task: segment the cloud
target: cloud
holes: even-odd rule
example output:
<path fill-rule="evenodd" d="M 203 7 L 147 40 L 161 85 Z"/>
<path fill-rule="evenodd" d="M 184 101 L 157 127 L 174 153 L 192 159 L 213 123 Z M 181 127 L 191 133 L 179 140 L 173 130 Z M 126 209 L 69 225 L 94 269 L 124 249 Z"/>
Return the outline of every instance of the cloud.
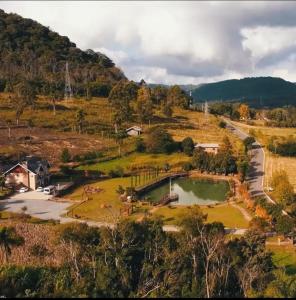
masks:
<path fill-rule="evenodd" d="M 105 53 L 122 69 L 129 78 L 137 81 L 142 78 L 150 82 L 179 83 L 199 83 L 226 79 L 236 77 L 281 74 L 285 79 L 296 81 L 294 53 L 296 37 L 296 3 L 290 2 L 263 1 L 253 2 L 221 2 L 217 1 L 201 2 L 158 2 L 154 1 L 148 2 L 107 2 L 56 2 L 26 2 L 1 1 L 0 7 L 8 12 L 14 12 L 26 17 L 32 18 L 58 32 L 62 35 L 66 35 L 82 49 L 92 48 Z"/>

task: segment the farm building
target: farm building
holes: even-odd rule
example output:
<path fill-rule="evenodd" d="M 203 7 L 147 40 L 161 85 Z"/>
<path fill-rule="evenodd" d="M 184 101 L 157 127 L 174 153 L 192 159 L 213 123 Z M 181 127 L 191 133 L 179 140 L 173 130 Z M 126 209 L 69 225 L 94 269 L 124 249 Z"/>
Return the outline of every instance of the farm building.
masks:
<path fill-rule="evenodd" d="M 50 166 L 48 162 L 39 158 L 33 156 L 29 156 L 22 161 L 16 164 L 9 169 L 3 173 L 6 179 L 6 184 L 12 186 L 17 186 L 22 185 L 28 187 L 29 189 L 36 190 L 40 186 L 44 186 L 48 184 L 50 179 L 50 175 L 49 170 Z"/>
<path fill-rule="evenodd" d="M 212 153 L 216 154 L 218 153 L 219 145 L 220 144 L 216 144 L 212 143 L 213 144 L 207 143 L 203 143 L 205 144 L 200 143 L 198 144 L 196 144 L 195 147 L 196 149 L 200 148 L 204 150 L 204 151 L 208 153 Z"/>
<path fill-rule="evenodd" d="M 126 128 L 126 133 L 131 136 L 138 136 L 142 133 L 142 129 L 141 128 L 137 126 L 132 126 L 134 127 L 131 127 L 127 129 Z"/>

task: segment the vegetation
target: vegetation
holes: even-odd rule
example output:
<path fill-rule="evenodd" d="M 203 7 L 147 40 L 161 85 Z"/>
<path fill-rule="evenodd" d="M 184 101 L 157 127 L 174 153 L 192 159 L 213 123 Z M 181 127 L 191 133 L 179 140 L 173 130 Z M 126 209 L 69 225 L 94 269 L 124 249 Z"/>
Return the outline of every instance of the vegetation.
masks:
<path fill-rule="evenodd" d="M 52 31 L 48 28 L 30 19 L 26 19 L 14 14 L 6 14 L 2 9 L 0 12 L 0 69 L 0 91 L 13 91 L 18 83 L 25 79 L 35 86 L 39 94 L 52 95 L 53 103 L 58 97 L 57 91 L 63 91 L 64 87 L 63 83 L 64 79 L 66 61 L 69 62 L 72 87 L 75 95 L 96 96 L 108 96 L 110 90 L 115 83 L 125 77 L 120 70 L 115 67 L 113 62 L 108 57 L 101 53 L 97 53 L 91 50 L 83 51 L 77 48 L 75 44 L 69 41 L 68 37 L 63 37 Z"/>
<path fill-rule="evenodd" d="M 286 81 L 280 78 L 264 77 L 259 77 L 255 78 L 246 78 L 238 80 L 229 80 L 213 83 L 204 84 L 193 90 L 192 95 L 195 101 L 215 100 L 220 102 L 220 100 L 227 101 L 236 101 L 245 102 L 255 107 L 268 106 L 282 106 L 296 103 L 296 88 L 295 84 Z"/>
<path fill-rule="evenodd" d="M 63 258 L 55 268 L 44 266 L 31 266 L 23 267 L 11 265 L 2 266 L 0 272 L 0 293 L 6 297 L 26 296 L 37 297 L 75 297 L 179 297 L 247 297 L 253 295 L 263 295 L 268 287 L 277 279 L 273 274 L 275 267 L 270 253 L 265 250 L 265 238 L 256 232 L 251 231 L 243 237 L 228 241 L 222 223 L 206 223 L 206 217 L 197 209 L 193 209 L 182 222 L 183 230 L 180 234 L 167 234 L 162 229 L 162 223 L 158 220 L 145 220 L 140 223 L 123 221 L 113 229 L 89 227 L 85 224 L 71 224 L 61 226 L 56 239 L 56 246 L 63 245 L 64 253 Z"/>

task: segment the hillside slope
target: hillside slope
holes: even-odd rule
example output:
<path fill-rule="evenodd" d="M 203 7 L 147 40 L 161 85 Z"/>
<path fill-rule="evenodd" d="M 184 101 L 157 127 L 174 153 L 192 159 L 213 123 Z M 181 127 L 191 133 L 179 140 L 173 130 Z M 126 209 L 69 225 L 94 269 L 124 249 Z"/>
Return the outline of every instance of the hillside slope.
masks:
<path fill-rule="evenodd" d="M 69 67 L 74 93 L 78 94 L 82 94 L 86 88 L 91 88 L 97 96 L 105 96 L 113 84 L 126 77 L 124 75 L 108 57 L 101 53 L 96 53 L 91 50 L 83 51 L 76 47 L 76 45 L 70 41 L 68 37 L 61 36 L 48 28 L 30 19 L 26 19 L 16 14 L 8 14 L 0 9 L 0 91 L 5 89 L 9 90 L 13 84 L 22 78 L 35 81 L 41 92 L 45 90 L 51 85 L 62 90 L 64 88 L 65 66 L 67 60 L 69 63 Z"/>
<path fill-rule="evenodd" d="M 296 86 L 295 84 L 284 80 L 280 78 L 268 77 L 259 77 L 255 78 L 246 78 L 238 80 L 229 80 L 213 83 L 206 84 L 202 85 L 193 91 L 192 95 L 195 101 L 198 102 L 207 100 L 210 101 L 241 101 L 246 102 L 254 106 L 282 106 L 290 104 L 296 105 Z"/>

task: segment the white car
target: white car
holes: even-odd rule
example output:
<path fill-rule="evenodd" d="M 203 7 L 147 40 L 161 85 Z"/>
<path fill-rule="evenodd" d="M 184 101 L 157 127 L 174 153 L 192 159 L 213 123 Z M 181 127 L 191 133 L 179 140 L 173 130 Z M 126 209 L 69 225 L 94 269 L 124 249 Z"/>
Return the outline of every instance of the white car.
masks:
<path fill-rule="evenodd" d="M 19 191 L 19 193 L 24 193 L 28 191 L 29 189 L 26 187 L 22 187 Z"/>
<path fill-rule="evenodd" d="M 43 192 L 44 190 L 44 188 L 43 187 L 39 187 L 35 190 L 38 192 Z"/>

